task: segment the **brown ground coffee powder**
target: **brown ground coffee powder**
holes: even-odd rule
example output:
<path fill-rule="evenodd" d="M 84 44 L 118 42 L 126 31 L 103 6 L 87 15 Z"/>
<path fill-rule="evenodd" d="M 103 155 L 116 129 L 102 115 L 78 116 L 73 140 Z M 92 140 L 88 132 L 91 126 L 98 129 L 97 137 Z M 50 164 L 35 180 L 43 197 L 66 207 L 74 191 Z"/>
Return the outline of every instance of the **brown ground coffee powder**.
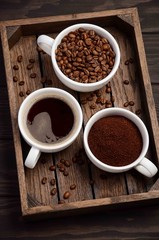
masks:
<path fill-rule="evenodd" d="M 101 119 L 96 122 L 92 127 L 89 133 L 88 140 L 89 145 L 92 152 L 99 160 L 109 165 L 116 166 L 124 166 L 129 164 L 136 160 L 140 154 L 142 150 L 142 145 L 143 145 L 141 133 L 135 124 L 130 120 L 122 116 L 109 116 Z"/>

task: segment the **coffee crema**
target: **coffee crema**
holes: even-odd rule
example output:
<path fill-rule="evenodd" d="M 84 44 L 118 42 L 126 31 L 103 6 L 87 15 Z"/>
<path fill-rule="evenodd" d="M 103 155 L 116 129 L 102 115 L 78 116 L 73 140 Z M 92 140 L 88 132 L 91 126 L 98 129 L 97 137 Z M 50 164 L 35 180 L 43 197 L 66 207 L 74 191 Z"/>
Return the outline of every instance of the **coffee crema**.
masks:
<path fill-rule="evenodd" d="M 110 116 L 104 117 L 95 122 L 90 131 L 88 137 L 88 142 L 90 149 L 96 158 L 102 162 L 109 165 L 114 166 L 125 166 L 135 161 L 139 156 L 142 150 L 143 144 L 142 137 L 140 132 L 137 126 L 130 120 L 122 116 L 115 115 L 117 116 Z"/>
<path fill-rule="evenodd" d="M 72 111 L 70 107 L 63 101 L 59 99 L 50 97 L 48 98 L 42 99 L 38 101 L 34 104 L 33 105 L 29 111 L 27 117 L 27 126 L 32 136 L 37 140 L 44 143 L 55 143 L 55 142 L 63 140 L 68 135 L 72 128 L 74 123 L 74 116 Z"/>

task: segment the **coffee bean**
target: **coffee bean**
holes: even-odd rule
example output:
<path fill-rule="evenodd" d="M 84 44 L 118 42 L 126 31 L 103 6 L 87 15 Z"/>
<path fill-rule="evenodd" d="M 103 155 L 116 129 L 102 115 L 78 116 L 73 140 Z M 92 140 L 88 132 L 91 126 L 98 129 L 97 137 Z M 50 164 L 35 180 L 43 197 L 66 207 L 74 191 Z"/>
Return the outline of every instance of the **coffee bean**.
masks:
<path fill-rule="evenodd" d="M 18 62 L 22 62 L 23 58 L 22 55 L 19 55 L 17 58 L 17 60 Z"/>
<path fill-rule="evenodd" d="M 69 174 L 67 170 L 65 169 L 64 168 L 63 174 L 64 176 L 68 176 Z"/>
<path fill-rule="evenodd" d="M 19 70 L 19 66 L 18 65 L 14 65 L 13 68 L 15 70 Z"/>
<path fill-rule="evenodd" d="M 31 63 L 27 65 L 27 69 L 29 70 L 33 68 L 33 63 Z"/>
<path fill-rule="evenodd" d="M 26 93 L 28 95 L 32 92 L 29 90 L 27 90 Z"/>
<path fill-rule="evenodd" d="M 66 167 L 70 167 L 71 165 L 71 164 L 69 160 L 65 160 L 64 164 Z"/>
<path fill-rule="evenodd" d="M 19 84 L 20 86 L 24 85 L 24 81 L 20 81 Z"/>
<path fill-rule="evenodd" d="M 87 101 L 86 99 L 82 99 L 81 102 L 82 105 L 84 105 L 88 102 Z"/>
<path fill-rule="evenodd" d="M 22 91 L 20 91 L 19 94 L 20 97 L 23 97 L 24 96 L 24 92 Z"/>
<path fill-rule="evenodd" d="M 18 77 L 14 76 L 13 77 L 13 81 L 16 82 L 18 81 Z"/>
<path fill-rule="evenodd" d="M 50 192 L 51 195 L 55 195 L 57 193 L 57 189 L 55 188 L 53 188 Z"/>
<path fill-rule="evenodd" d="M 135 102 L 134 104 L 134 101 L 129 101 L 129 105 L 132 106 L 134 106 Z"/>
<path fill-rule="evenodd" d="M 96 104 L 94 103 L 93 103 L 90 105 L 90 109 L 95 109 L 96 108 Z"/>
<path fill-rule="evenodd" d="M 59 170 L 60 172 L 64 172 L 65 170 L 65 168 L 64 167 L 60 167 Z"/>
<path fill-rule="evenodd" d="M 142 114 L 141 113 L 141 109 L 139 109 L 134 112 L 138 115 Z"/>
<path fill-rule="evenodd" d="M 31 73 L 30 76 L 30 78 L 36 78 L 36 73 Z"/>
<path fill-rule="evenodd" d="M 129 61 L 131 64 L 134 63 L 134 59 L 132 58 L 130 58 Z"/>
<path fill-rule="evenodd" d="M 51 165 L 49 168 L 50 171 L 55 171 L 56 170 L 56 166 L 55 165 Z"/>
<path fill-rule="evenodd" d="M 56 182 L 56 180 L 54 178 L 50 180 L 50 185 L 54 186 Z"/>
<path fill-rule="evenodd" d="M 46 184 L 47 182 L 47 177 L 43 177 L 41 181 L 42 184 Z"/>
<path fill-rule="evenodd" d="M 129 65 L 129 60 L 126 60 L 125 63 L 125 65 Z"/>
<path fill-rule="evenodd" d="M 125 102 L 124 105 L 124 107 L 128 107 L 129 103 L 130 102 Z"/>
<path fill-rule="evenodd" d="M 72 184 L 71 186 L 70 184 L 70 190 L 74 190 L 76 188 L 76 184 Z"/>
<path fill-rule="evenodd" d="M 64 200 L 65 199 L 68 199 L 70 196 L 71 195 L 69 191 L 66 191 L 63 195 Z"/>
<path fill-rule="evenodd" d="M 129 80 L 125 80 L 122 82 L 126 85 L 130 84 L 129 83 Z"/>
<path fill-rule="evenodd" d="M 29 60 L 30 63 L 34 63 L 35 61 L 36 60 L 32 58 L 30 59 Z"/>

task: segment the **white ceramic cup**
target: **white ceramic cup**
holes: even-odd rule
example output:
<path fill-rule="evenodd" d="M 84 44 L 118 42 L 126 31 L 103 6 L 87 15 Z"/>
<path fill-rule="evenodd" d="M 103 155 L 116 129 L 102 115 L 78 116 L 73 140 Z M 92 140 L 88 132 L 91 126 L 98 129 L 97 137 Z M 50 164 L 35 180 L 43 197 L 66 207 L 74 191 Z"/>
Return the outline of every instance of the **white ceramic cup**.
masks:
<path fill-rule="evenodd" d="M 112 108 L 108 109 L 105 109 L 98 112 L 91 117 L 88 121 L 85 128 L 84 133 L 84 146 L 86 153 L 88 157 L 92 162 L 95 165 L 99 168 L 105 171 L 114 173 L 118 173 L 127 171 L 133 168 L 134 168 L 139 172 L 147 177 L 153 177 L 157 172 L 158 171 L 155 165 L 148 159 L 145 156 L 147 152 L 149 145 L 149 137 L 148 132 L 143 122 L 138 116 L 131 112 L 127 110 L 120 108 Z M 118 115 L 123 116 L 130 120 L 137 126 L 140 131 L 142 137 L 143 143 L 143 147 L 141 152 L 139 156 L 135 161 L 128 165 L 118 167 L 116 166 L 111 166 L 104 163 L 95 157 L 90 149 L 88 142 L 88 136 L 91 128 L 95 122 L 104 117 L 110 116 L 114 116 L 112 115 Z"/>
<path fill-rule="evenodd" d="M 30 151 L 25 161 L 25 166 L 29 168 L 34 168 L 40 156 L 41 152 L 45 152 L 47 153 L 60 151 L 66 148 L 70 145 L 71 145 L 78 135 L 81 129 L 83 121 L 83 117 L 82 112 L 80 106 L 78 102 L 72 95 L 65 91 L 57 88 L 44 88 L 35 91 L 30 94 L 23 102 L 20 107 L 18 114 L 18 123 L 20 131 L 22 135 L 25 140 L 31 147 Z M 34 138 L 30 132 L 27 126 L 27 119 L 28 113 L 32 106 L 37 102 L 42 99 L 45 99 L 50 97 L 59 99 L 67 104 L 71 109 L 73 113 L 74 117 L 74 123 L 72 128 L 69 134 L 64 139 L 64 140 L 57 141 L 53 143 L 43 143 Z"/>
<path fill-rule="evenodd" d="M 84 24 L 76 24 L 66 28 L 58 34 L 58 36 L 54 39 L 46 35 L 40 35 L 37 40 L 37 42 L 40 48 L 44 51 L 51 56 L 52 64 L 55 72 L 60 81 L 68 87 L 74 90 L 82 92 L 87 92 L 96 90 L 101 88 L 109 82 L 115 74 L 119 66 L 120 60 L 120 52 L 119 47 L 116 41 L 112 35 L 109 32 L 102 28 L 96 25 L 83 23 Z M 93 30 L 99 35 L 107 39 L 112 47 L 116 55 L 115 57 L 115 61 L 114 65 L 110 74 L 103 79 L 97 82 L 91 83 L 82 83 L 72 80 L 62 73 L 62 72 L 59 68 L 57 63 L 56 58 L 55 52 L 62 39 L 70 32 L 74 31 L 79 28 L 83 28 L 89 30 Z"/>

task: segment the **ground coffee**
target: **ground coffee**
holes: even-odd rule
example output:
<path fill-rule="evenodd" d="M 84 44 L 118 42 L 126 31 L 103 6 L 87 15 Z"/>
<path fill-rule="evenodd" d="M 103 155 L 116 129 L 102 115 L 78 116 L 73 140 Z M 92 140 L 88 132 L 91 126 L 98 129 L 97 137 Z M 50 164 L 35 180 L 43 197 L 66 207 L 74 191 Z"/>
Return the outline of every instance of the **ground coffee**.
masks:
<path fill-rule="evenodd" d="M 129 164 L 136 160 L 139 156 L 142 150 L 143 143 L 141 134 L 139 130 L 135 124 L 130 120 L 122 116 L 109 116 L 101 119 L 96 122 L 92 127 L 89 133 L 88 140 L 89 145 L 92 152 L 95 156 L 97 158 L 104 163 L 114 166 L 124 166 Z"/>

